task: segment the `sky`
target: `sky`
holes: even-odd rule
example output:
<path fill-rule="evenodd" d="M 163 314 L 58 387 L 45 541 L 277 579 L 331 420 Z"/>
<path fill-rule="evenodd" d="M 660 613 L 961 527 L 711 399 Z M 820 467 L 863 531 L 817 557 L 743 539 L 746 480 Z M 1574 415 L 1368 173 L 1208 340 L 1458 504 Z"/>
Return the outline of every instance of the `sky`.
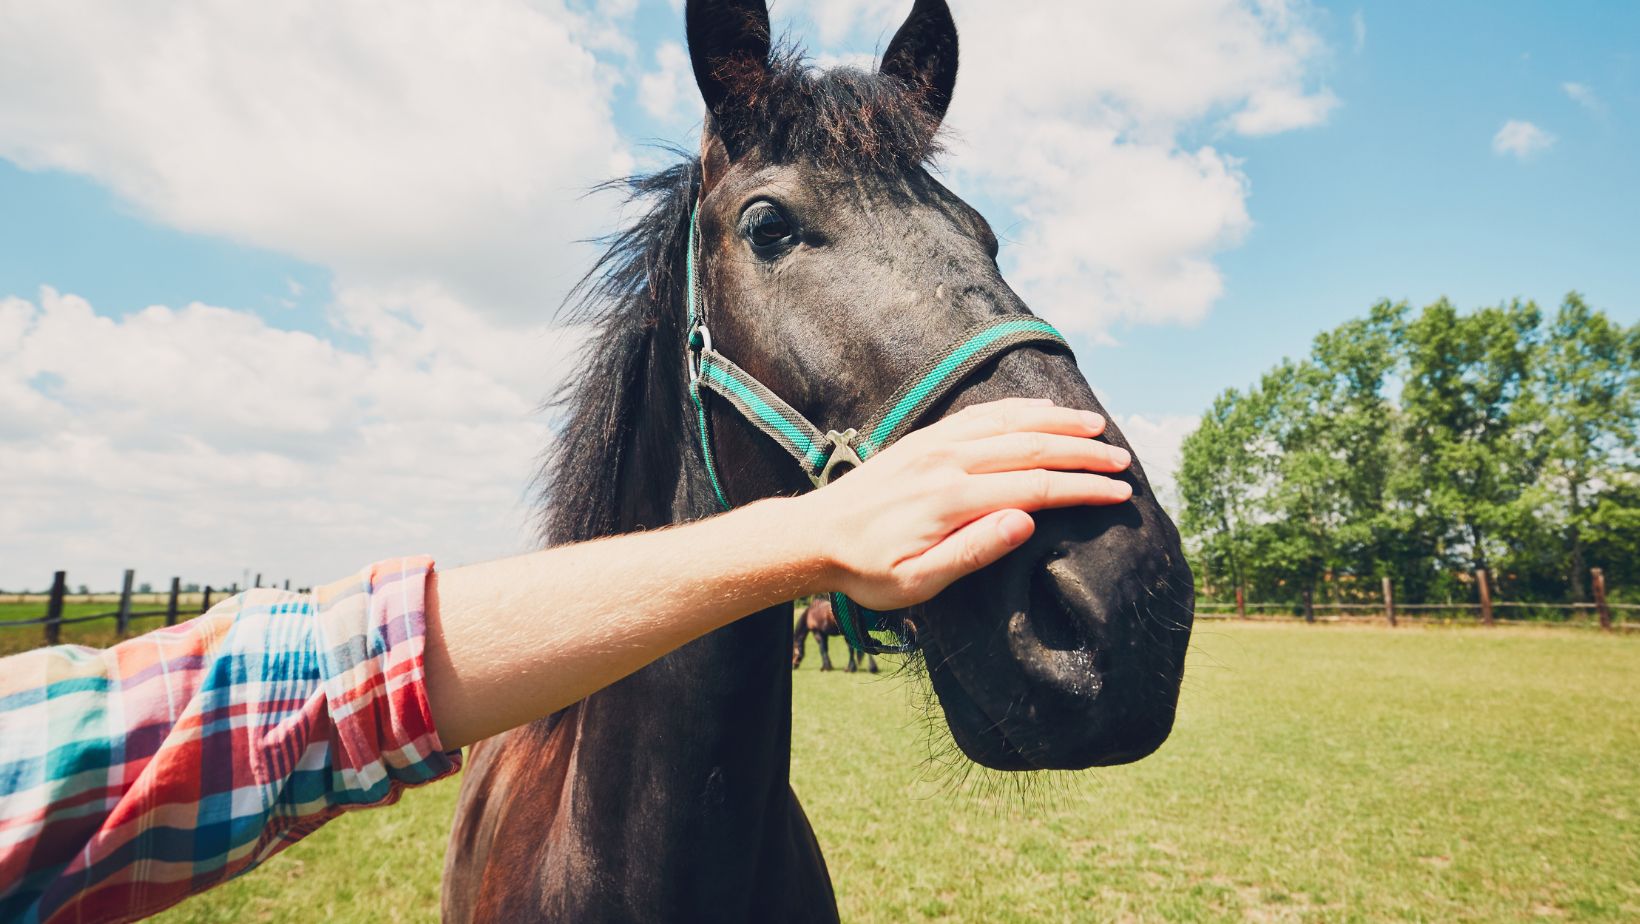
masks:
<path fill-rule="evenodd" d="M 616 226 L 619 203 L 587 192 L 598 181 L 665 163 L 663 144 L 694 145 L 701 113 L 682 43 L 681 0 L 290 0 L 274 5 L 185 0 L 163 5 L 0 0 L 0 589 L 41 588 L 62 568 L 72 583 L 112 588 L 128 566 L 143 580 L 228 584 L 258 573 L 299 585 L 338 578 L 377 558 L 425 551 L 447 566 L 528 550 L 533 544 L 531 478 L 552 432 L 541 402 L 570 370 L 577 334 L 553 323 L 554 307 L 594 254 L 584 241 Z M 1070 333 L 1083 369 L 1165 493 L 1182 439 L 1217 392 L 1241 385 L 1380 298 L 1476 307 L 1518 297 L 1553 306 L 1570 289 L 1625 322 L 1639 319 L 1640 5 L 1623 2 L 1334 3 L 1275 0 L 955 2 L 962 60 L 941 175 L 998 229 L 1005 274 L 1034 310 Z M 910 0 L 779 0 L 773 21 L 822 64 L 868 66 L 910 8 Z"/>

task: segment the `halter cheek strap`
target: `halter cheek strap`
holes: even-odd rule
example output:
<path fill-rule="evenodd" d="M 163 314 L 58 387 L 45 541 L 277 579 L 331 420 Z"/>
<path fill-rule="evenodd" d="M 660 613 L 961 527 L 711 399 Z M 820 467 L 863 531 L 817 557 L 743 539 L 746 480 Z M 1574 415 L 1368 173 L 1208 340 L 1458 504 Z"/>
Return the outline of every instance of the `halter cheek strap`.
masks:
<path fill-rule="evenodd" d="M 718 502 L 725 509 L 730 508 L 717 473 L 703 388 L 721 397 L 790 454 L 815 486 L 821 487 L 885 449 L 910 431 L 930 408 L 950 394 L 966 378 L 1000 354 L 1025 345 L 1070 349 L 1063 336 L 1046 322 L 1031 316 L 1013 315 L 990 319 L 968 330 L 947 349 L 907 378 L 902 386 L 863 427 L 823 431 L 750 374 L 714 349 L 706 321 L 697 254 L 698 201 L 691 215 L 689 247 L 686 259 L 688 335 L 685 356 L 705 467 Z M 891 620 L 887 614 L 860 608 L 843 594 L 834 593 L 831 600 L 846 641 L 857 650 L 875 653 L 906 652 L 915 646 L 902 620 Z M 888 642 L 873 637 L 873 633 L 890 635 Z"/>

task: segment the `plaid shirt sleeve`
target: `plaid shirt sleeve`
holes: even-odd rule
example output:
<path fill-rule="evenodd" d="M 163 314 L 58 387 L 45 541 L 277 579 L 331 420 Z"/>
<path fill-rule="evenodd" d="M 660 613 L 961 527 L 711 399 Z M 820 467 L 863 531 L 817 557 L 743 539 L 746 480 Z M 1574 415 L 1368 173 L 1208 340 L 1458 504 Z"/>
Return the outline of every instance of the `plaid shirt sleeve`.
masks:
<path fill-rule="evenodd" d="M 0 922 L 125 921 L 151 914 L 252 868 L 347 809 L 395 802 L 403 788 L 446 776 L 459 768 L 459 752 L 445 752 L 433 727 L 424 686 L 424 588 L 433 563 L 420 558 L 385 561 L 310 594 L 256 589 L 225 601 L 194 621 L 135 637 L 105 651 L 64 645 L 0 659 Z"/>

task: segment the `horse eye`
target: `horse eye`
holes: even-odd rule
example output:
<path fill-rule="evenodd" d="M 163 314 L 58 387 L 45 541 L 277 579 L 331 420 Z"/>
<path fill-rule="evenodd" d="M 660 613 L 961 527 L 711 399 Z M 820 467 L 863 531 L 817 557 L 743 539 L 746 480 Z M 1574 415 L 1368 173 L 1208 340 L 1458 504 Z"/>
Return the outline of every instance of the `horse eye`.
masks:
<path fill-rule="evenodd" d="M 747 212 L 742 222 L 743 233 L 755 248 L 761 251 L 770 251 L 789 241 L 793 234 L 791 223 L 780 209 L 768 203 L 762 203 L 755 206 Z"/>

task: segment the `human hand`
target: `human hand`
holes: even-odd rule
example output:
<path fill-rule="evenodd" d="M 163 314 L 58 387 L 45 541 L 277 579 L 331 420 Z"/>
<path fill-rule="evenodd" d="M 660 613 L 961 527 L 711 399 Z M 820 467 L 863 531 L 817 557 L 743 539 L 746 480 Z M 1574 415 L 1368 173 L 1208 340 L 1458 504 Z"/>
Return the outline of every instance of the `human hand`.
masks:
<path fill-rule="evenodd" d="M 1028 511 L 1058 507 L 1119 504 L 1132 496 L 1132 485 L 1097 473 L 1123 472 L 1132 462 L 1128 451 L 1093 440 L 1105 430 L 1105 419 L 1092 412 L 1059 407 L 1044 399 L 1007 399 L 969 407 L 907 436 L 836 481 L 799 499 L 809 505 L 803 516 L 825 548 L 827 590 L 842 591 L 865 607 L 882 610 L 900 608 L 927 600 L 964 575 L 994 562 L 1026 541 L 1036 526 Z"/>

